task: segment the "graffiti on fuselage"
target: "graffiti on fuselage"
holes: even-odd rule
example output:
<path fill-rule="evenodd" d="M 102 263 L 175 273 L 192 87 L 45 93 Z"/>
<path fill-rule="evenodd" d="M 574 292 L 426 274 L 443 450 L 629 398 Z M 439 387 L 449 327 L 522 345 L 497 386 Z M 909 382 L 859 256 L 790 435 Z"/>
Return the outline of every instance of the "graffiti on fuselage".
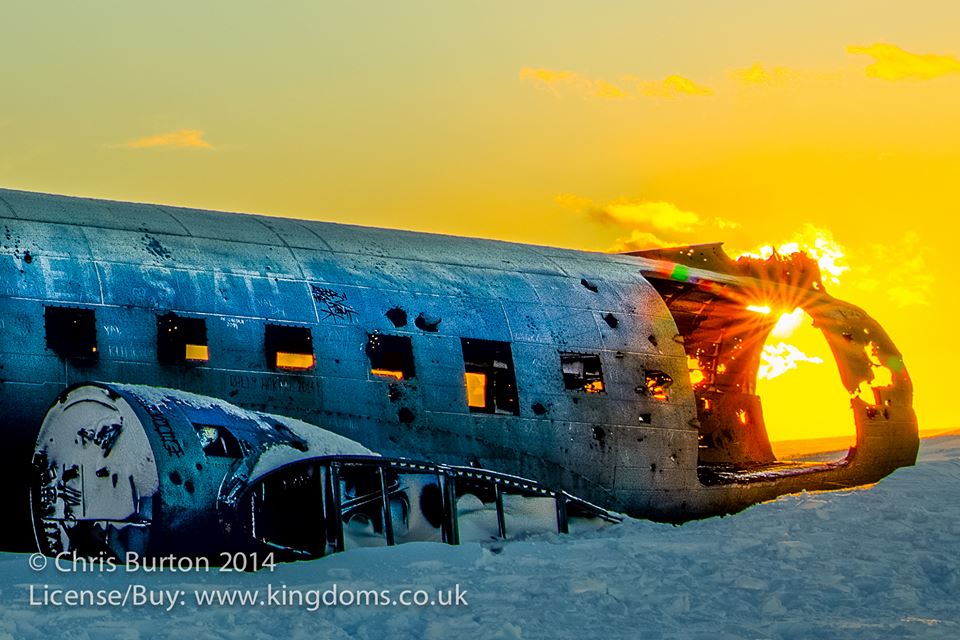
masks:
<path fill-rule="evenodd" d="M 358 314 L 355 310 L 347 304 L 347 298 L 346 293 L 327 288 L 311 285 L 311 293 L 316 302 L 324 307 L 318 310 L 323 313 L 324 318 L 332 318 L 335 320 L 341 319 L 351 321 Z"/>
<path fill-rule="evenodd" d="M 229 374 L 227 378 L 227 386 L 231 392 L 249 391 L 272 392 L 292 392 L 303 395 L 317 396 L 321 394 L 321 389 L 317 380 L 313 377 L 252 374 Z"/>
<path fill-rule="evenodd" d="M 145 405 L 144 408 L 150 417 L 154 428 L 159 437 L 164 450 L 172 456 L 179 458 L 184 455 L 184 450 L 166 416 L 161 412 L 159 408 L 151 405 Z"/>

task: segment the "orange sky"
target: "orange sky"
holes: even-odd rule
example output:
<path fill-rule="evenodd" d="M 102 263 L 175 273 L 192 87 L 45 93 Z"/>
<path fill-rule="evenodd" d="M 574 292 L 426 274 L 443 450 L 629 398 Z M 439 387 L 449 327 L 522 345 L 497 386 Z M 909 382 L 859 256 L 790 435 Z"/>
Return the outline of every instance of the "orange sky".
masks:
<path fill-rule="evenodd" d="M 3 102 L 0 112 L 0 185 L 12 188 L 283 215 L 505 239 L 597 250 L 720 241 L 735 251 L 828 233 L 845 254 L 846 271 L 830 292 L 860 305 L 881 321 L 903 352 L 914 382 L 921 429 L 955 428 L 959 421 L 942 398 L 952 391 L 953 327 L 960 311 L 952 264 L 960 200 L 960 5 L 954 2 L 810 1 L 799 6 L 760 2 L 722 3 L 689 0 L 653 8 L 625 2 L 373 3 L 362 6 L 315 2 L 253 3 L 3 3 L 0 18 L 9 28 L 0 43 Z M 822 358 L 760 385 L 772 437 L 776 439 L 852 432 L 846 397 L 822 339 L 800 334 L 790 339 L 809 356 Z M 806 416 L 822 399 L 824 411 Z"/>

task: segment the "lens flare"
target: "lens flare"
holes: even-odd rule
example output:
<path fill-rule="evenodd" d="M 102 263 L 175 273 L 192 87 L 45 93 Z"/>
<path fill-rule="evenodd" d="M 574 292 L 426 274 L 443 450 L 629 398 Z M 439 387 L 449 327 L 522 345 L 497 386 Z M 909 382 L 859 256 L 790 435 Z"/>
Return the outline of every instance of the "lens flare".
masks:
<path fill-rule="evenodd" d="M 770 335 L 775 338 L 784 339 L 792 335 L 803 323 L 806 314 L 800 307 L 791 312 L 782 314 L 773 328 Z"/>
<path fill-rule="evenodd" d="M 769 305 L 749 305 L 745 308 L 749 311 L 762 314 L 770 314 L 772 310 Z"/>

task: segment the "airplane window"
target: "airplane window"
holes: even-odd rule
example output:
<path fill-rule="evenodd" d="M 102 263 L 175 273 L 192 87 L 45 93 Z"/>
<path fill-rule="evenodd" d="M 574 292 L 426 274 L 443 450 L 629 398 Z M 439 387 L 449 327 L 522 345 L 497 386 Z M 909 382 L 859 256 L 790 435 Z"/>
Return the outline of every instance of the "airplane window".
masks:
<path fill-rule="evenodd" d="M 308 327 L 304 327 L 267 324 L 265 330 L 265 348 L 268 365 L 272 368 L 283 370 L 304 370 L 311 369 L 315 364 L 311 332 Z"/>
<path fill-rule="evenodd" d="M 228 430 L 222 427 L 210 425 L 194 425 L 204 453 L 208 456 L 238 458 L 242 457 L 242 450 L 239 442 L 235 436 Z"/>
<path fill-rule="evenodd" d="M 415 377 L 415 372 L 412 349 L 411 338 L 404 336 L 386 335 L 377 333 L 369 334 L 366 349 L 366 353 L 370 360 L 372 374 L 379 377 L 401 380 Z"/>
<path fill-rule="evenodd" d="M 157 317 L 157 352 L 159 362 L 163 364 L 174 364 L 208 362 L 209 356 L 205 319 L 200 318 L 182 317 L 171 312 Z"/>
<path fill-rule="evenodd" d="M 605 389 L 599 355 L 592 354 L 564 353 L 560 353 L 562 371 L 564 379 L 565 388 L 569 390 L 581 390 L 591 393 L 602 393 Z"/>
<path fill-rule="evenodd" d="M 93 364 L 98 358 L 95 311 L 90 309 L 44 306 L 44 314 L 47 348 L 63 358 L 73 361 L 78 364 Z"/>
<path fill-rule="evenodd" d="M 469 408 L 471 412 L 519 415 L 519 406 L 513 362 L 509 343 L 474 339 L 461 339 L 465 365 L 465 383 Z"/>

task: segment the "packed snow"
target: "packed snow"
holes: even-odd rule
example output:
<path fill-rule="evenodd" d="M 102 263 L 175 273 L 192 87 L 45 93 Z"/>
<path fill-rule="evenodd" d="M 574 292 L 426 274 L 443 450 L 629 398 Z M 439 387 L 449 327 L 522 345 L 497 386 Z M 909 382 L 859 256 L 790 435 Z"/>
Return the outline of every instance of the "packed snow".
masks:
<path fill-rule="evenodd" d="M 111 572 L 59 573 L 51 566 L 37 573 L 28 567 L 28 555 L 0 554 L 0 639 L 68 637 L 78 640 L 161 638 L 283 638 L 287 640 L 322 638 L 419 638 L 428 639 L 479 638 L 687 638 L 717 640 L 732 638 L 959 638 L 960 623 L 960 436 L 923 440 L 919 465 L 899 470 L 870 489 L 788 496 L 729 517 L 708 519 L 677 527 L 632 519 L 604 527 L 581 527 L 570 535 L 542 534 L 509 541 L 455 546 L 421 542 L 390 548 L 357 549 L 315 561 L 283 565 L 252 574 L 206 572 L 174 573 Z M 259 589 L 258 599 L 265 600 L 268 586 L 286 593 L 337 590 L 391 590 L 391 599 L 405 589 L 422 589 L 432 593 L 460 588 L 467 602 L 458 606 L 321 606 L 277 604 L 196 606 L 194 592 Z M 40 599 L 43 589 L 125 590 L 129 584 L 185 592 L 184 604 L 145 606 L 30 606 L 29 585 Z"/>

